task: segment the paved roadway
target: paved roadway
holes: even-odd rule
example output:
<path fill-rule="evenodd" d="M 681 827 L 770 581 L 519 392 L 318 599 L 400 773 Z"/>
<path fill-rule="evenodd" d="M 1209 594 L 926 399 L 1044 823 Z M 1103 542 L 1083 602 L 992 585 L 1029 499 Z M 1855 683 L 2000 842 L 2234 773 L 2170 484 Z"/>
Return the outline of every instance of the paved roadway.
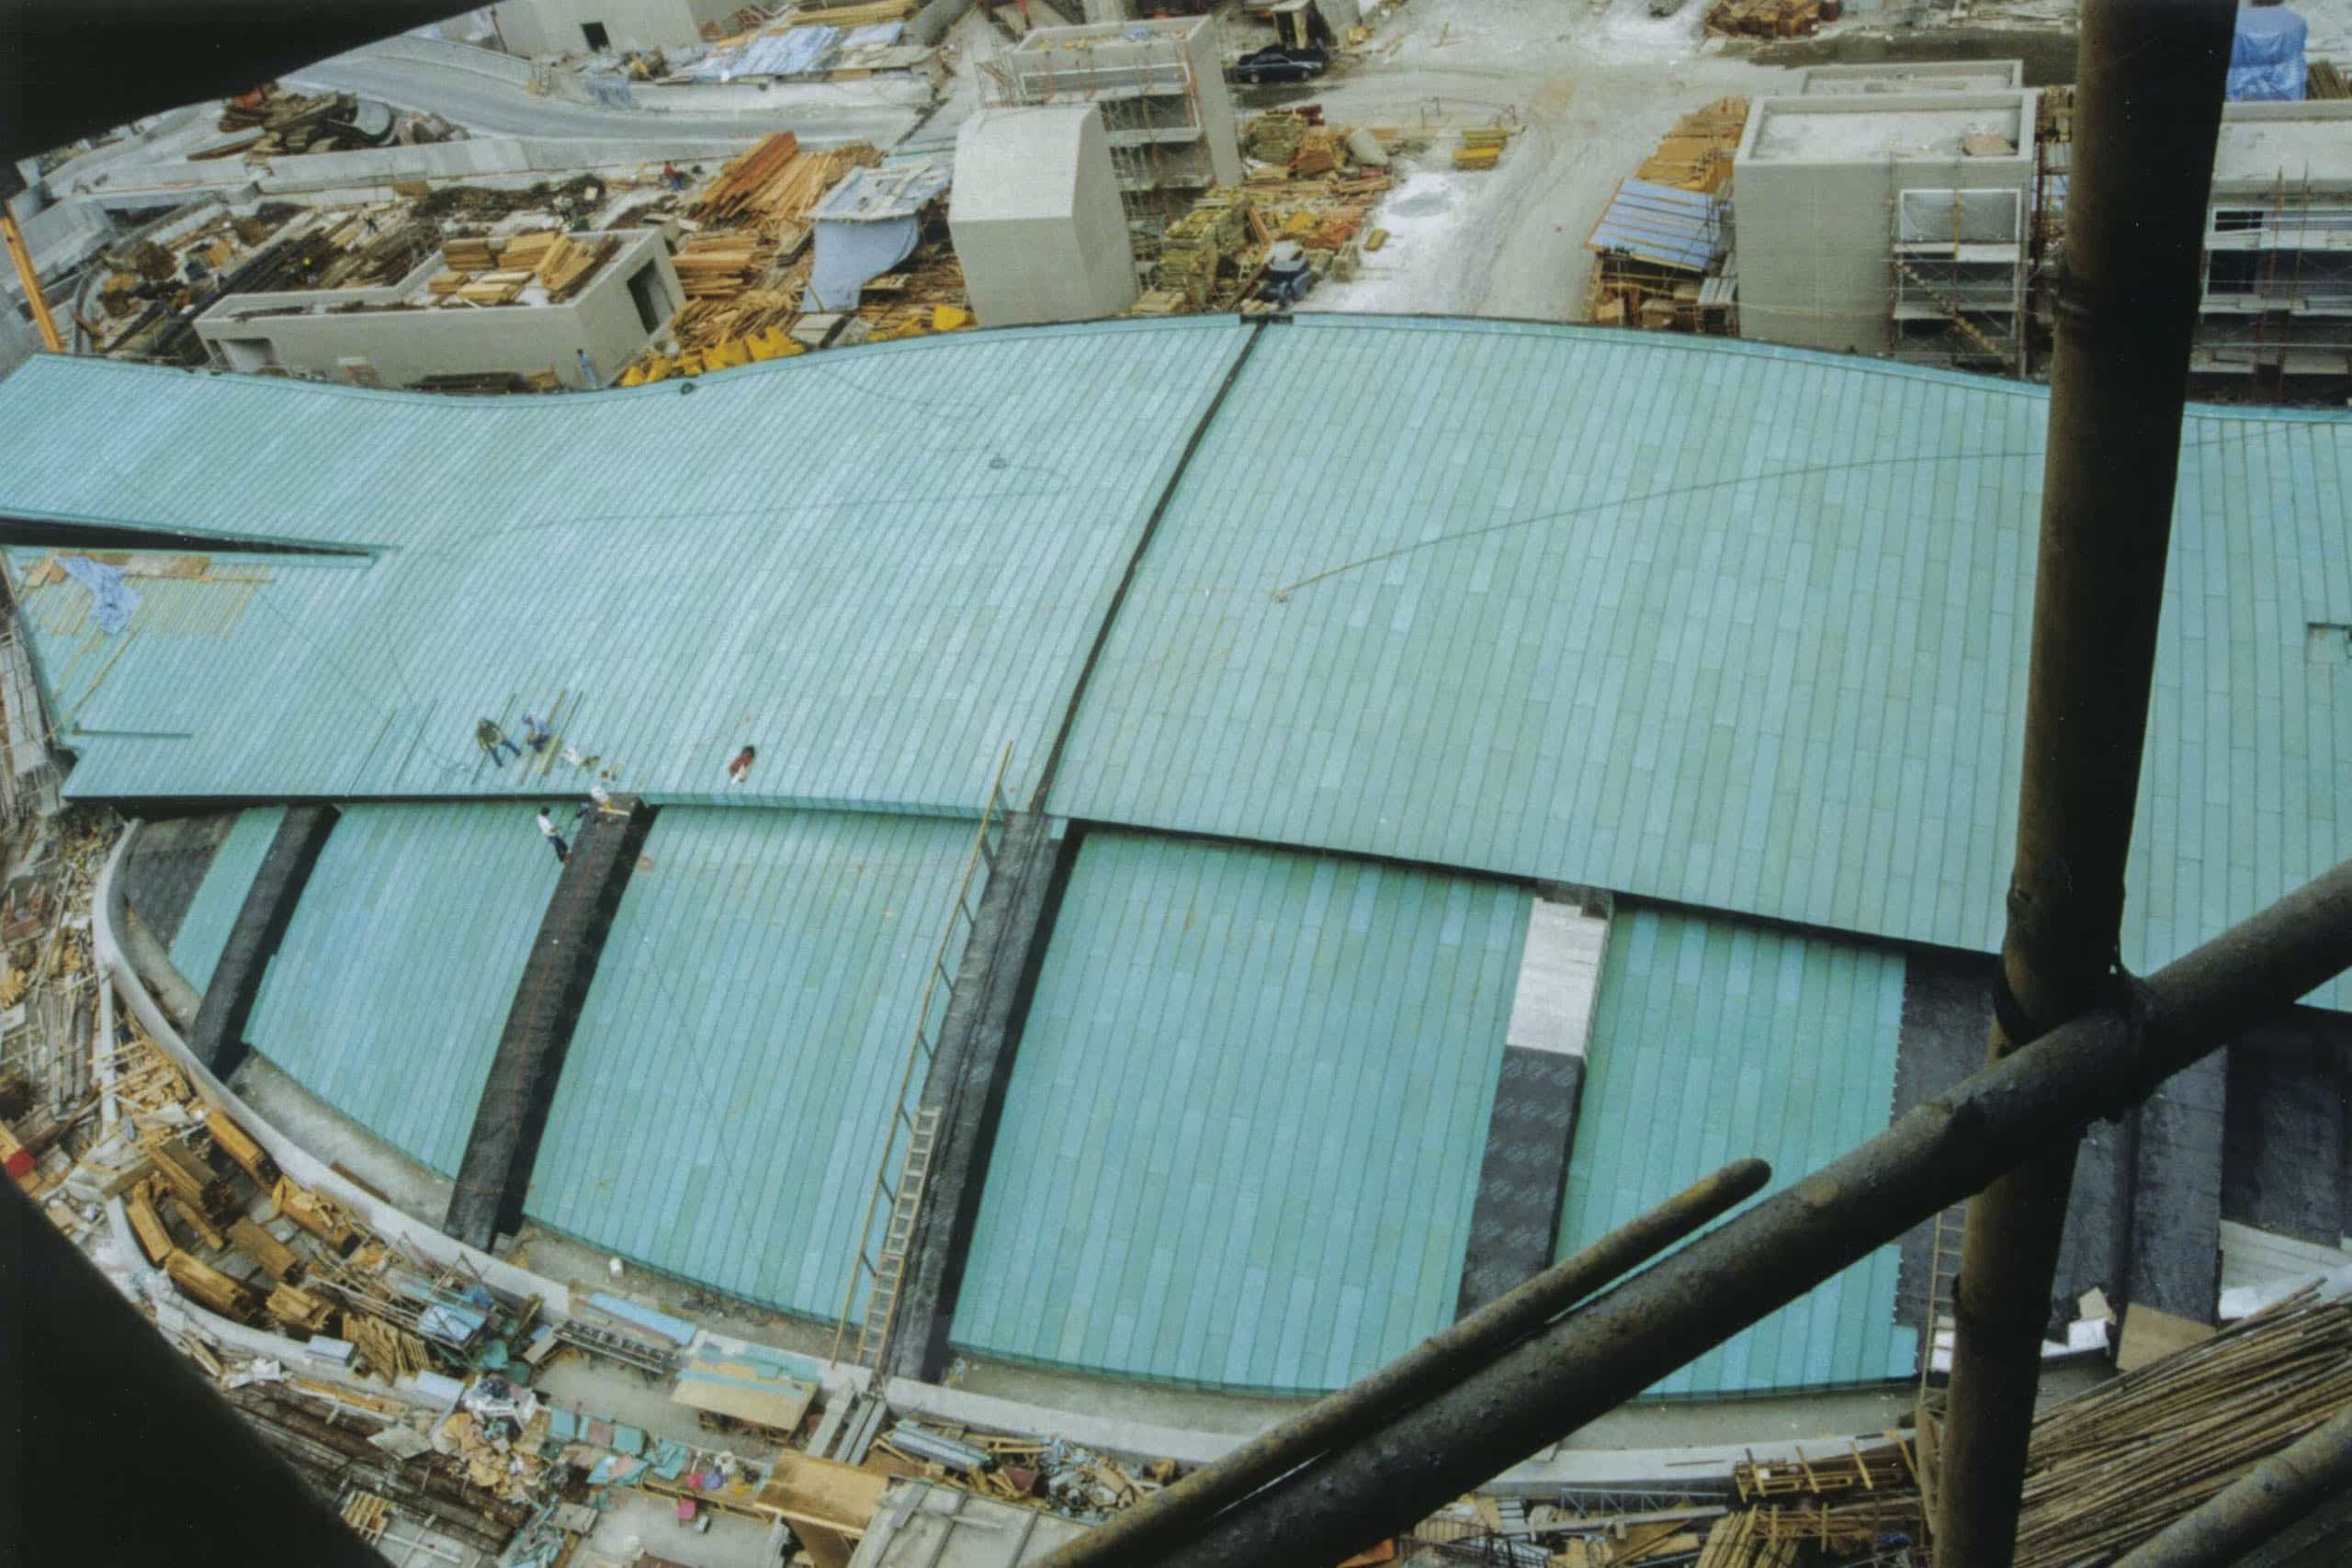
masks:
<path fill-rule="evenodd" d="M 920 116 L 899 107 L 857 103 L 845 95 L 842 103 L 756 115 L 674 114 L 615 109 L 530 95 L 525 89 L 474 72 L 403 59 L 343 56 L 308 67 L 283 79 L 289 88 L 312 91 L 326 89 L 355 92 L 405 109 L 432 112 L 478 133 L 566 138 L 668 141 L 759 137 L 787 128 L 813 145 L 865 139 L 887 149 L 907 132 Z"/>

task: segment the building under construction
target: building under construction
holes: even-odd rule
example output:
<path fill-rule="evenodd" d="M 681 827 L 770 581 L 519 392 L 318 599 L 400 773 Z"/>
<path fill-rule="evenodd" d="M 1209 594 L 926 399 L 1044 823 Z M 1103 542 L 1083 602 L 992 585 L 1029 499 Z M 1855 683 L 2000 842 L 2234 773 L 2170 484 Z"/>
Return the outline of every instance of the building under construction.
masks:
<path fill-rule="evenodd" d="M 1212 186 L 1238 186 L 1244 173 L 1232 100 L 1225 80 L 1216 25 L 1213 17 L 1196 17 L 1034 29 L 1015 47 L 981 67 L 984 100 L 1001 107 L 1091 103 L 1100 106 L 1114 166 L 1141 257 L 1148 258 L 1166 224 Z"/>
<path fill-rule="evenodd" d="M 2341 396 L 2352 388 L 2352 99 L 2233 103 L 2225 107 L 2208 216 L 2204 282 L 2191 368 L 2201 388 L 2213 395 L 2268 401 Z"/>

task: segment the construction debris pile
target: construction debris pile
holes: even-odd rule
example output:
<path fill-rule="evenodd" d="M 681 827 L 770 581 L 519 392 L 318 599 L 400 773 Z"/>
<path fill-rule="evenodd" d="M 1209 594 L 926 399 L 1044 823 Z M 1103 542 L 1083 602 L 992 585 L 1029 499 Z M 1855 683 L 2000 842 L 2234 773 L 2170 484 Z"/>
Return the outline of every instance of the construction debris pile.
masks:
<path fill-rule="evenodd" d="M 1727 96 L 1683 117 L 1632 177 L 1622 181 L 1586 242 L 1596 259 L 1588 282 L 1585 317 L 1593 323 L 1728 335 L 1736 331 L 1727 189 L 1748 112 L 1747 99 Z"/>
<path fill-rule="evenodd" d="M 2352 1404 L 2352 1303 L 2323 1283 L 2304 1290 L 2202 1340 L 2046 1410 L 2036 1418 L 2027 1464 L 2016 1562 L 2018 1568 L 2111 1562 Z"/>
<path fill-rule="evenodd" d="M 192 160 L 214 160 L 238 155 L 258 162 L 276 156 L 357 149 L 383 144 L 394 139 L 395 116 L 381 105 L 365 104 L 348 93 L 309 96 L 285 93 L 273 83 L 225 100 L 217 126 L 228 138 L 188 153 Z"/>
<path fill-rule="evenodd" d="M 1315 271 L 1345 279 L 1353 276 L 1365 250 L 1376 250 L 1385 235 L 1367 223 L 1371 212 L 1390 184 L 1390 159 L 1419 146 L 1396 130 L 1325 126 L 1320 106 L 1254 115 L 1242 128 L 1243 150 L 1252 164 L 1243 188 L 1215 187 L 1169 225 L 1161 237 L 1150 288 L 1132 310 L 1138 316 L 1233 310 L 1249 304 L 1272 245 L 1287 240 L 1302 246 Z"/>
<path fill-rule="evenodd" d="M 914 8 L 913 0 L 867 0 L 864 3 L 822 7 L 807 4 L 773 20 L 762 10 L 747 7 L 731 17 L 732 31 L 707 23 L 701 28 L 708 48 L 683 51 L 644 78 L 668 85 L 749 80 L 851 80 L 880 71 L 911 69 L 930 63 L 934 51 L 907 39 L 904 20 Z"/>
<path fill-rule="evenodd" d="M 1547 1565 L 1551 1568 L 1638 1568 L 1696 1563 L 1697 1568 L 1789 1568 L 1887 1562 L 1890 1553 L 1921 1540 L 1920 1500 L 1910 1450 L 1894 1434 L 1870 1448 L 1854 1442 L 1833 1455 L 1764 1465 L 1750 1461 L 1736 1465 L 1726 1495 L 1713 1497 L 1654 1494 L 1631 1504 L 1615 1495 L 1591 1507 L 1572 1493 L 1551 1502 L 1473 1495 L 1418 1525 L 1405 1546 L 1436 1548 L 1442 1558 Z"/>
<path fill-rule="evenodd" d="M 1822 0 L 1713 0 L 1705 16 L 1705 31 L 1717 36 L 1781 39 L 1810 35 L 1818 29 L 1822 19 Z"/>
<path fill-rule="evenodd" d="M 684 217 L 693 229 L 671 257 L 687 299 L 664 336 L 625 369 L 619 384 L 635 385 L 799 354 L 831 343 L 896 337 L 968 325 L 970 319 L 963 276 L 943 234 L 929 233 L 904 267 L 866 283 L 854 333 L 842 335 L 841 321 L 831 315 L 802 317 L 811 256 L 811 210 L 852 171 L 879 164 L 882 154 L 869 143 L 856 142 L 824 150 L 804 149 L 789 131 L 771 135 L 731 162 L 688 206 Z"/>
<path fill-rule="evenodd" d="M 535 283 L 539 292 L 533 302 L 561 302 L 572 297 L 618 249 L 619 241 L 608 236 L 579 243 L 557 231 L 533 231 L 500 240 L 474 237 L 449 240 L 443 248 L 444 270 L 429 280 L 428 288 L 438 307 L 513 303 Z"/>
<path fill-rule="evenodd" d="M 81 810 L 34 823 L 31 845 L 0 893 L 0 1163 L 30 1198 L 47 1203 L 60 1225 L 79 1224 L 72 1208 L 50 1200 L 74 1167 L 98 1106 L 86 1048 L 95 1019 L 96 977 L 89 949 L 88 893 L 117 830 L 109 817 Z"/>

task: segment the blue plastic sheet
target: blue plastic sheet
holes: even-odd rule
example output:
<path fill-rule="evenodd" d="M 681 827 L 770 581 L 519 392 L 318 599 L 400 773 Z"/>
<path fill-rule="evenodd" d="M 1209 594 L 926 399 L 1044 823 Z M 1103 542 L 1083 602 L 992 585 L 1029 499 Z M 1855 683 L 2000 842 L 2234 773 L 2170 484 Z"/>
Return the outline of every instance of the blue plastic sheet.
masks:
<path fill-rule="evenodd" d="M 2227 97 L 2233 101 L 2300 101 L 2305 97 L 2306 74 L 2305 51 L 2309 25 L 2300 14 L 2283 6 L 2261 7 L 2242 6 L 2238 12 L 2231 62 L 2227 74 Z"/>
<path fill-rule="evenodd" d="M 93 600 L 92 614 L 103 633 L 112 636 L 124 630 L 139 602 L 139 595 L 126 584 L 124 570 L 81 556 L 62 557 L 59 562 L 67 574 L 92 592 Z"/>
<path fill-rule="evenodd" d="M 675 1482 L 684 1472 L 690 1457 L 690 1451 L 685 1446 L 672 1439 L 662 1438 L 657 1440 L 650 1460 L 653 1473 L 662 1480 Z"/>

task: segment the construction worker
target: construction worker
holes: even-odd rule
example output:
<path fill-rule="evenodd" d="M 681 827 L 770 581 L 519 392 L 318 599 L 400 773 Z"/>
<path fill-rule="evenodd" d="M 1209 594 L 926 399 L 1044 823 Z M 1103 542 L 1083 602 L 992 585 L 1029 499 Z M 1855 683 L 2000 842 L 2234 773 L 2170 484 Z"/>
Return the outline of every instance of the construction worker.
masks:
<path fill-rule="evenodd" d="M 755 758 L 755 747 L 747 744 L 728 764 L 727 772 L 731 783 L 741 784 L 747 780 L 749 771 Z"/>
<path fill-rule="evenodd" d="M 550 844 L 560 866 L 568 861 L 569 847 L 548 811 L 543 807 L 537 813 L 537 827 Z"/>
<path fill-rule="evenodd" d="M 529 750 L 535 753 L 544 750 L 553 738 L 551 732 L 533 716 L 526 713 L 522 720 L 525 730 L 525 740 Z"/>
<path fill-rule="evenodd" d="M 576 363 L 582 389 L 600 389 L 601 383 L 586 349 L 583 347 L 576 351 Z"/>
<path fill-rule="evenodd" d="M 503 760 L 500 754 L 501 748 L 511 750 L 519 761 L 522 755 L 521 749 L 505 737 L 498 725 L 486 717 L 477 723 L 477 744 L 488 754 L 494 764 L 503 768 Z"/>

